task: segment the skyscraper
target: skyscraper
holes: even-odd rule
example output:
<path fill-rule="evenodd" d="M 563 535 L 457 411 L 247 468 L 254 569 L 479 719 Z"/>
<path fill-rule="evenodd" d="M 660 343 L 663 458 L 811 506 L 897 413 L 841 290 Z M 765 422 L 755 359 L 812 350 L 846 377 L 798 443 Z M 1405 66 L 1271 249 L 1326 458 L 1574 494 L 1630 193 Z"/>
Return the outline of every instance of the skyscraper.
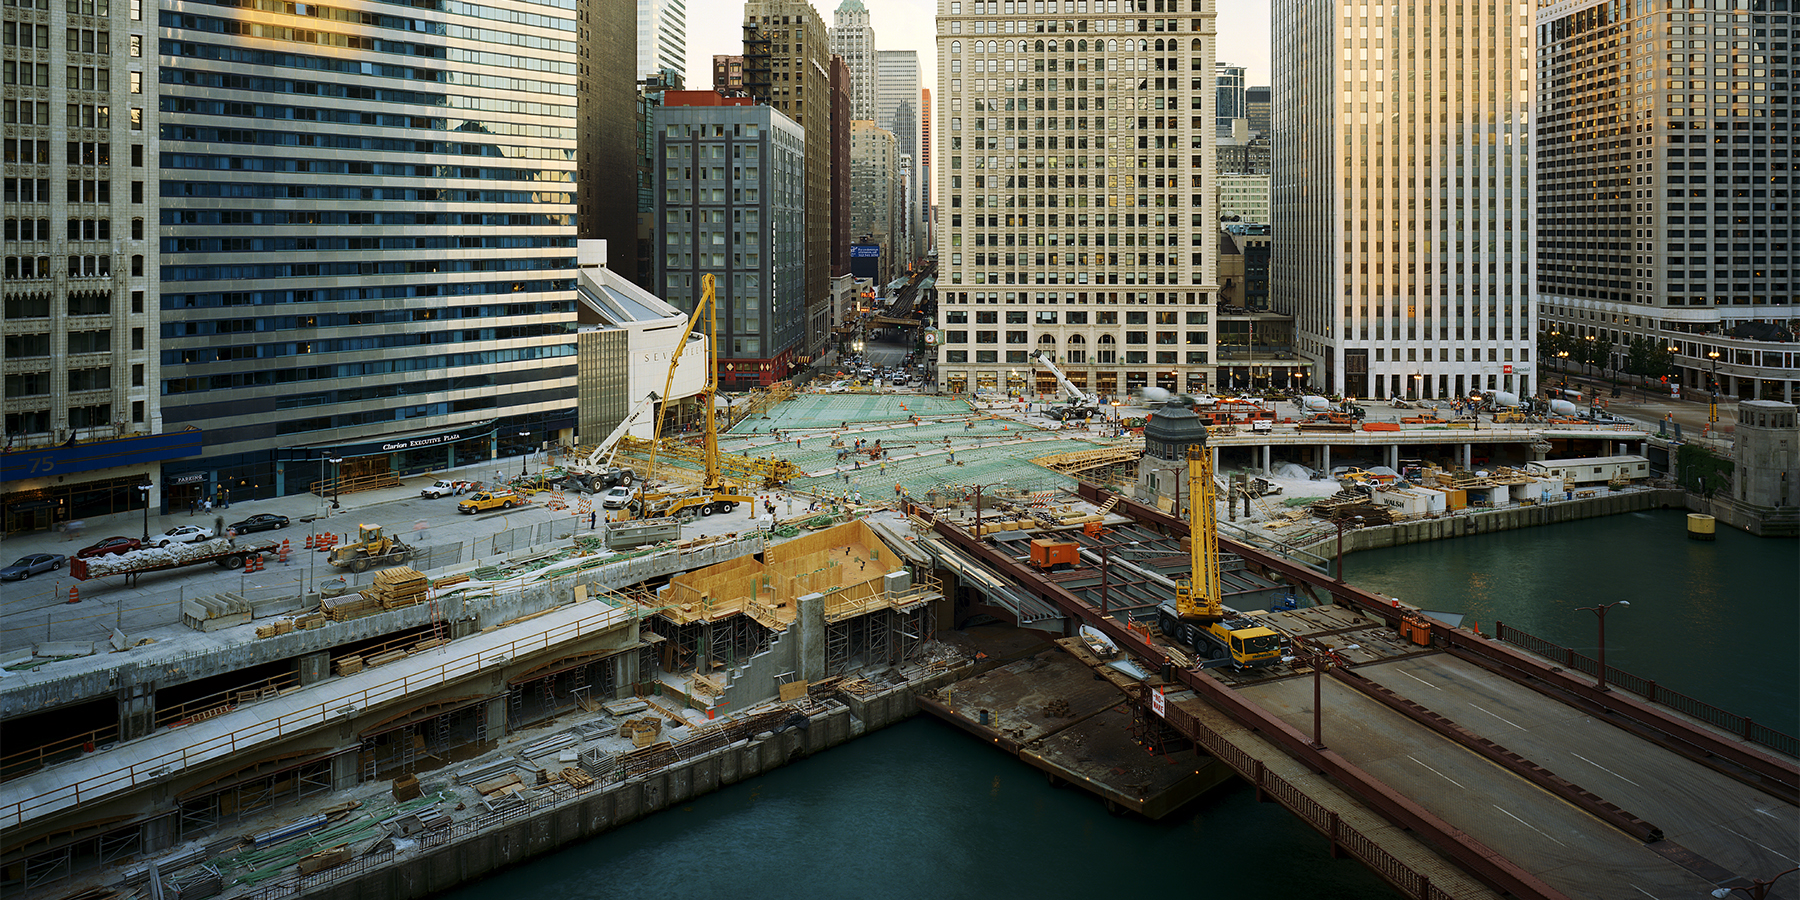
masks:
<path fill-rule="evenodd" d="M 895 248 L 894 262 L 902 266 L 921 254 L 917 245 L 919 210 L 917 181 L 920 138 L 920 118 L 917 104 L 920 99 L 920 69 L 917 50 L 878 51 L 876 123 L 894 134 L 897 155 L 912 158 L 913 164 L 906 168 L 905 206 L 900 214 L 905 221 L 895 237 L 907 237 L 909 246 Z"/>
<path fill-rule="evenodd" d="M 319 480 L 439 468 L 532 448 L 574 424 L 576 21 L 574 13 L 542 6 L 527 41 L 472 7 L 427 13 L 364 0 L 329 7 L 290 6 L 266 10 L 224 4 L 161 15 L 162 382 L 167 422 L 200 428 L 207 438 L 204 457 L 165 465 L 165 475 L 188 476 L 235 499 L 307 491 Z M 618 195 L 628 236 L 634 232 L 632 80 L 620 76 L 626 96 Z M 617 244 L 628 262 L 634 257 L 629 240 Z"/>
<path fill-rule="evenodd" d="M 877 77 L 875 32 L 870 22 L 870 13 L 861 0 L 845 0 L 834 12 L 834 23 L 830 33 L 830 52 L 842 57 L 850 72 L 851 120 L 874 120 L 876 116 Z"/>
<path fill-rule="evenodd" d="M 1705 13 L 1646 12 L 1597 1 L 1547 7 L 1538 18 L 1536 267 L 1540 331 L 1557 335 L 1543 347 L 1609 370 L 1622 368 L 1653 377 L 1669 376 L 1688 393 L 1715 389 L 1738 398 L 1794 400 L 1796 377 L 1790 361 L 1796 330 L 1793 188 L 1793 116 L 1785 79 L 1791 62 L 1793 17 L 1778 5 L 1770 13 L 1742 6 Z"/>
<path fill-rule="evenodd" d="M 893 277 L 895 233 L 899 230 L 898 154 L 894 135 L 871 121 L 857 120 L 851 123 L 851 191 L 858 201 L 852 207 L 850 226 L 853 239 L 860 241 L 866 238 L 882 247 L 877 286 L 879 291 Z"/>
<path fill-rule="evenodd" d="M 1275 311 L 1295 316 L 1299 351 L 1315 362 L 1324 379 L 1309 387 L 1362 397 L 1417 394 L 1441 398 L 1489 388 L 1529 392 L 1533 314 L 1530 286 L 1531 62 L 1530 7 L 1352 6 L 1309 0 L 1275 7 L 1273 109 L 1271 304 Z"/>
<path fill-rule="evenodd" d="M 1245 116 L 1249 121 L 1250 134 L 1267 137 L 1270 130 L 1271 90 L 1268 85 L 1247 87 L 1245 92 L 1246 106 Z"/>
<path fill-rule="evenodd" d="M 637 60 L 634 80 L 667 71 L 680 75 L 686 72 L 686 43 L 685 0 L 637 0 Z"/>
<path fill-rule="evenodd" d="M 748 0 L 744 6 L 746 87 L 757 100 L 775 108 L 806 130 L 805 208 L 805 344 L 801 356 L 808 358 L 822 350 L 830 333 L 831 290 L 830 279 L 832 219 L 831 214 L 832 119 L 834 107 L 830 73 L 831 59 L 827 30 L 817 12 L 806 0 Z"/>
<path fill-rule="evenodd" d="M 157 192 L 158 125 L 155 6 L 147 22 L 137 2 L 41 2 L 6 5 L 4 80 L 3 304 L 4 424 L 6 448 L 6 530 L 50 527 L 53 510 L 64 519 L 140 507 L 137 485 L 156 473 L 155 460 L 168 454 L 141 455 L 116 449 L 84 456 L 65 444 L 163 432 L 159 379 Z M 137 456 L 131 466 L 115 461 L 126 455 Z"/>
<path fill-rule="evenodd" d="M 935 192 L 944 213 L 939 245 L 940 377 L 949 391 L 1016 389 L 1053 395 L 1059 388 L 1053 376 L 1030 359 L 1038 351 L 1054 357 L 1073 381 L 1108 396 L 1146 385 L 1198 391 L 1209 383 L 1213 337 L 1209 321 L 1216 299 L 1217 216 L 1207 175 L 1215 170 L 1212 6 L 1175 18 L 1120 18 L 1091 0 L 1045 0 L 1046 19 L 1020 22 L 1001 0 L 940 0 L 937 35 L 940 148 Z"/>
<path fill-rule="evenodd" d="M 664 235 L 659 260 L 658 292 L 677 308 L 693 312 L 705 273 L 715 274 L 718 321 L 715 347 L 722 389 L 741 390 L 786 378 L 804 337 L 804 202 L 805 133 L 782 113 L 744 98 L 725 98 L 711 91 L 670 91 L 655 114 L 659 184 L 657 214 Z"/>
<path fill-rule="evenodd" d="M 935 246 L 933 231 L 932 190 L 932 152 L 933 146 L 931 89 L 922 87 L 919 107 L 921 140 L 920 145 L 919 177 L 920 217 L 922 223 L 921 244 L 927 251 Z"/>
<path fill-rule="evenodd" d="M 1218 61 L 1216 65 L 1216 90 L 1217 94 L 1215 111 L 1216 133 L 1218 137 L 1229 137 L 1232 133 L 1232 119 L 1247 118 L 1246 71 L 1244 67 Z"/>

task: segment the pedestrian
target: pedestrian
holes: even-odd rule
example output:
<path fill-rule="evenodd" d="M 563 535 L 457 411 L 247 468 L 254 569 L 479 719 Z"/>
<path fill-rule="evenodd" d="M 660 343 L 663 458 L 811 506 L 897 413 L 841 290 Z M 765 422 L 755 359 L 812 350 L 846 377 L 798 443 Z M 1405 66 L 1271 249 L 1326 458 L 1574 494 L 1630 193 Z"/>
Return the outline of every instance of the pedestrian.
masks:
<path fill-rule="evenodd" d="M 591 510 L 589 516 L 589 524 L 590 530 L 596 529 L 597 513 Z"/>
<path fill-rule="evenodd" d="M 203 506 L 203 511 L 209 514 L 212 512 L 213 506 L 212 499 L 209 497 L 205 499 Z"/>
<path fill-rule="evenodd" d="M 190 517 L 194 516 L 198 510 L 199 502 L 198 497 L 190 499 Z"/>
<path fill-rule="evenodd" d="M 954 466 L 955 462 L 955 455 L 953 450 L 948 455 L 948 463 Z"/>

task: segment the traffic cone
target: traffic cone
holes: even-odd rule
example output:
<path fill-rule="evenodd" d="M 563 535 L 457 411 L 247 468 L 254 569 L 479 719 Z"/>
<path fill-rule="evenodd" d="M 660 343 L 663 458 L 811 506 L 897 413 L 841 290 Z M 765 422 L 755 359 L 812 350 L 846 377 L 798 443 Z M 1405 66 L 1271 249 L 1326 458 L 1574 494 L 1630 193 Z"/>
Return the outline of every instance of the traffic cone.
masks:
<path fill-rule="evenodd" d="M 290 542 L 288 539 L 284 539 L 281 544 L 280 551 L 281 556 L 286 557 L 290 552 Z"/>
<path fill-rule="evenodd" d="M 80 601 L 78 586 L 72 585 L 69 589 L 69 598 L 67 601 L 68 604 L 72 604 L 79 603 Z"/>
<path fill-rule="evenodd" d="M 247 575 L 254 572 L 256 563 L 261 557 L 253 555 L 247 558 L 243 570 L 243 574 Z"/>
<path fill-rule="evenodd" d="M 303 549 L 309 550 L 314 549 L 314 536 L 309 534 L 305 539 L 303 546 Z"/>

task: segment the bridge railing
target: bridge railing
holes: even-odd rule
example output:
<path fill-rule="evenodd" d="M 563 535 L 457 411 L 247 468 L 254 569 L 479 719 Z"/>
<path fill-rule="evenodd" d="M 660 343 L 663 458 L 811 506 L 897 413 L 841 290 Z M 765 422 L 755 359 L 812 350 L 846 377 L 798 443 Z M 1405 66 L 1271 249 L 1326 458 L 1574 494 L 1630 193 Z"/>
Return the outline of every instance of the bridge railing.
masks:
<path fill-rule="evenodd" d="M 1789 757 L 1800 756 L 1800 738 L 1776 730 L 1745 716 L 1733 713 L 1660 685 L 1657 682 L 1607 665 L 1605 680 L 1611 686 L 1634 694 L 1730 733 L 1750 742 L 1762 745 Z M 1597 659 L 1502 623 L 1496 623 L 1496 638 L 1570 669 L 1598 677 L 1599 664 Z"/>
<path fill-rule="evenodd" d="M 1420 900 L 1451 900 L 1451 896 L 1422 873 L 1385 849 L 1374 839 L 1347 823 L 1336 813 L 1309 796 L 1303 789 L 1268 769 L 1263 763 L 1178 705 L 1171 704 L 1166 710 L 1169 723 L 1195 740 L 1205 752 L 1234 769 L 1262 794 L 1272 798 L 1328 838 L 1334 847 L 1360 860 L 1408 897 Z"/>

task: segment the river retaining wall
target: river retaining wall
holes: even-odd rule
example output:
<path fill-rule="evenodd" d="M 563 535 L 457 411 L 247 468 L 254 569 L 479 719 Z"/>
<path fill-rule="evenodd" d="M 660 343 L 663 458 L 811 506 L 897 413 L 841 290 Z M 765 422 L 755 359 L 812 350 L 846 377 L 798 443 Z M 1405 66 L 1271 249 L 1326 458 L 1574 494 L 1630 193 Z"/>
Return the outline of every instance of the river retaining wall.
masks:
<path fill-rule="evenodd" d="M 325 900 L 417 900 L 463 885 L 743 780 L 753 778 L 917 714 L 917 696 L 935 691 L 967 675 L 966 666 L 924 677 L 867 697 L 844 695 L 809 717 L 810 727 L 764 734 L 701 754 L 647 774 L 635 776 L 451 842 L 396 855 L 392 861 L 327 881 L 251 893 L 251 897 L 300 896 Z"/>
<path fill-rule="evenodd" d="M 1689 508 L 1687 494 L 1680 489 L 1659 489 L 1618 492 L 1601 491 L 1596 496 L 1490 510 L 1482 510 L 1345 531 L 1343 538 L 1344 552 L 1381 548 L 1531 527 L 1660 508 L 1685 510 Z M 1333 534 L 1304 549 L 1328 558 L 1335 553 L 1337 537 Z"/>

